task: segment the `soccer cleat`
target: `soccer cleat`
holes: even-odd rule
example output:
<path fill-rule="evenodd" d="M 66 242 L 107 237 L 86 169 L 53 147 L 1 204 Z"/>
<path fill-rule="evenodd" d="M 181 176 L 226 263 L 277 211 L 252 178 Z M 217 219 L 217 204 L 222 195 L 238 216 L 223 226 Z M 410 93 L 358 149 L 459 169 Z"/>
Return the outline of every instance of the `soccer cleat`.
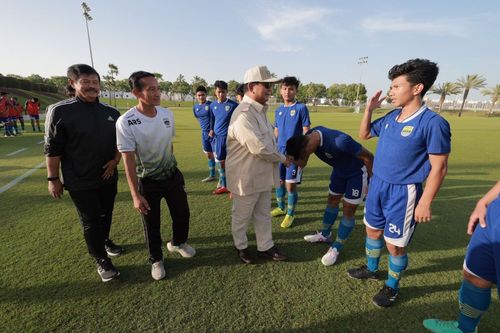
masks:
<path fill-rule="evenodd" d="M 285 215 L 286 213 L 287 212 L 279 207 L 276 207 L 276 208 L 272 210 L 270 214 L 271 214 L 272 217 L 276 217 Z"/>
<path fill-rule="evenodd" d="M 335 248 L 330 247 L 326 254 L 322 257 L 321 261 L 324 266 L 329 266 L 333 265 L 337 261 L 339 254 L 338 250 Z"/>
<path fill-rule="evenodd" d="M 322 233 L 317 231 L 315 234 L 312 234 L 304 236 L 304 240 L 308 242 L 314 243 L 318 243 L 331 242 L 331 231 L 330 233 L 327 237 L 323 236 Z"/>
<path fill-rule="evenodd" d="M 358 279 L 365 279 L 380 280 L 380 275 L 378 271 L 373 272 L 369 270 L 367 266 L 363 265 L 358 268 L 349 269 L 347 272 L 350 277 Z"/>
<path fill-rule="evenodd" d="M 97 264 L 97 271 L 99 275 L 101 278 L 102 282 L 107 282 L 119 276 L 120 274 L 115 268 L 112 263 L 110 259 L 106 258 L 107 259 L 98 259 Z"/>
<path fill-rule="evenodd" d="M 152 263 L 151 270 L 151 275 L 154 280 L 160 280 L 165 278 L 166 276 L 166 272 L 164 266 L 163 260 L 162 260 Z"/>
<path fill-rule="evenodd" d="M 105 241 L 105 249 L 109 257 L 110 256 L 118 256 L 124 252 L 122 251 L 124 251 L 122 247 L 115 244 L 114 244 L 112 240 L 108 239 L 106 240 Z"/>
<path fill-rule="evenodd" d="M 398 293 L 398 291 L 384 284 L 384 285 L 380 291 L 373 297 L 373 303 L 378 306 L 381 307 L 388 307 L 392 305 L 396 300 Z"/>
<path fill-rule="evenodd" d="M 287 214 L 281 224 L 281 227 L 284 228 L 288 228 L 293 224 L 295 217 Z"/>
<path fill-rule="evenodd" d="M 194 256 L 196 252 L 195 249 L 188 244 L 187 243 L 183 243 L 177 246 L 173 245 L 171 241 L 167 243 L 167 249 L 171 252 L 175 252 L 180 253 L 182 257 L 186 258 L 190 258 Z"/>
<path fill-rule="evenodd" d="M 423 321 L 423 326 L 429 330 L 430 331 L 436 333 L 463 333 L 463 331 L 458 328 L 458 324 L 459 325 L 457 321 L 445 321 L 437 319 L 427 319 Z M 477 326 L 474 332 L 475 333 L 477 333 Z"/>
<path fill-rule="evenodd" d="M 216 178 L 212 176 L 210 176 L 201 180 L 202 183 L 211 182 L 216 180 Z"/>
<path fill-rule="evenodd" d="M 226 187 L 220 186 L 222 187 L 219 187 L 215 190 L 212 192 L 212 194 L 217 195 L 228 193 L 230 193 L 230 192 Z"/>

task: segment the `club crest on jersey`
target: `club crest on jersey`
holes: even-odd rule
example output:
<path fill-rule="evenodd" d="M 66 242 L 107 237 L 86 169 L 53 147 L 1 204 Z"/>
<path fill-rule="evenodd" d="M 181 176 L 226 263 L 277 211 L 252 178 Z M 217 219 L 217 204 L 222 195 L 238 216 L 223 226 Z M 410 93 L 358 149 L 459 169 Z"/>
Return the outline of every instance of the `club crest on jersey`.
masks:
<path fill-rule="evenodd" d="M 229 112 L 231 107 L 228 105 L 226 106 L 225 107 L 225 111 L 228 112 Z"/>
<path fill-rule="evenodd" d="M 292 117 L 296 114 L 296 110 L 294 109 L 293 108 L 290 112 L 290 116 L 292 116 Z"/>
<path fill-rule="evenodd" d="M 209 106 L 207 104 L 205 107 L 206 112 L 207 111 L 209 110 Z"/>
<path fill-rule="evenodd" d="M 165 118 L 163 119 L 162 119 L 166 127 L 168 128 L 170 127 L 170 123 L 169 119 Z"/>
<path fill-rule="evenodd" d="M 282 115 L 282 111 L 280 111 L 278 115 L 281 116 Z"/>
<path fill-rule="evenodd" d="M 410 136 L 414 128 L 413 126 L 406 126 L 402 129 L 401 134 L 401 136 L 406 137 Z"/>

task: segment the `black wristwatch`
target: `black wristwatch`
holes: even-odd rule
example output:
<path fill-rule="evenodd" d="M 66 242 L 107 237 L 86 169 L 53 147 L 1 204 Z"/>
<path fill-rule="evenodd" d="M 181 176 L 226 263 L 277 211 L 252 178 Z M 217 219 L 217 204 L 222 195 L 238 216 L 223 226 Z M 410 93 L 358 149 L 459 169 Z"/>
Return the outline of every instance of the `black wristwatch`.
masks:
<path fill-rule="evenodd" d="M 59 180 L 59 176 L 56 176 L 52 177 L 47 177 L 47 181 L 52 181 Z"/>

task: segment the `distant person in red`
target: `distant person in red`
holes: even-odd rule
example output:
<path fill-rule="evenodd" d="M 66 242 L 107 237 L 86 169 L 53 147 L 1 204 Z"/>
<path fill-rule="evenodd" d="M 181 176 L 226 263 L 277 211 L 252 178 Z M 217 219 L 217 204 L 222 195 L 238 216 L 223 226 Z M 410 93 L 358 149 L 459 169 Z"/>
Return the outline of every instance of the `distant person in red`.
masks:
<path fill-rule="evenodd" d="M 16 111 L 16 119 L 19 120 L 21 127 L 21 131 L 17 132 L 20 134 L 22 130 L 23 132 L 25 129 L 24 124 L 24 120 L 23 113 L 24 109 L 23 107 L 18 101 L 17 97 L 13 97 L 13 103 L 15 107 Z M 14 122 L 16 121 L 15 119 Z M 17 126 L 16 129 L 17 131 Z"/>
<path fill-rule="evenodd" d="M 34 97 L 32 98 L 26 102 L 25 109 L 26 107 L 26 113 L 30 116 L 32 128 L 35 133 L 35 121 L 39 132 L 41 132 L 41 130 L 39 120 L 40 102 L 39 104 L 38 98 Z"/>
<path fill-rule="evenodd" d="M 17 126 L 18 113 L 17 104 L 17 98 L 15 97 L 11 97 L 10 100 L 9 112 L 10 124 L 12 132 L 19 136 L 20 132 Z"/>
<path fill-rule="evenodd" d="M 4 123 L 4 130 L 5 132 L 4 137 L 8 137 L 16 135 L 12 132 L 12 129 L 10 123 L 9 113 L 10 109 L 10 100 L 9 102 L 7 95 L 9 95 L 5 92 L 0 92 L 0 123 Z"/>

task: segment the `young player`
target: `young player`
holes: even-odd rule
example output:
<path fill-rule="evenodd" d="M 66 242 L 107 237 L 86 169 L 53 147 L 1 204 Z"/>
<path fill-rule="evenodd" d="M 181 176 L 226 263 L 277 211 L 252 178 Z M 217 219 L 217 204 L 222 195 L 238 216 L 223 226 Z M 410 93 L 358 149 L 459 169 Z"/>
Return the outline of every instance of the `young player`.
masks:
<path fill-rule="evenodd" d="M 214 136 L 214 148 L 215 158 L 219 175 L 219 182 L 216 189 L 212 193 L 216 195 L 230 192 L 227 189 L 225 171 L 226 147 L 226 141 L 228 128 L 233 111 L 239 105 L 234 101 L 227 98 L 228 84 L 224 81 L 218 80 L 214 82 L 215 93 L 217 100 L 210 104 L 210 110 L 214 119 L 213 126 L 210 133 Z"/>
<path fill-rule="evenodd" d="M 243 84 L 239 84 L 236 89 L 235 92 L 235 96 L 238 103 L 241 103 L 245 94 L 244 88 L 245 90 L 245 85 Z"/>
<path fill-rule="evenodd" d="M 207 100 L 207 89 L 203 86 L 198 86 L 196 90 L 196 96 L 198 103 L 193 106 L 193 112 L 194 116 L 198 119 L 200 125 L 201 131 L 201 138 L 203 151 L 206 155 L 208 160 L 209 176 L 201 181 L 203 182 L 210 182 L 215 180 L 215 163 L 213 151 L 213 131 L 211 132 L 210 130 L 213 125 L 213 117 L 210 111 L 210 106 L 211 102 Z"/>
<path fill-rule="evenodd" d="M 10 106 L 10 100 L 9 102 L 7 95 L 9 95 L 5 92 L 0 92 L 0 123 L 4 123 L 4 137 L 9 137 L 13 135 L 13 133 L 11 133 L 10 122 L 9 114 Z"/>
<path fill-rule="evenodd" d="M 372 122 L 372 112 L 380 106 L 385 97 L 381 97 L 382 91 L 377 92 L 368 102 L 360 127 L 360 137 L 365 140 L 377 136 L 379 137 L 374 163 L 373 176 L 370 183 L 365 212 L 367 265 L 348 270 L 349 276 L 359 279 L 379 279 L 378 269 L 380 256 L 384 241 L 389 252 L 389 273 L 383 287 L 373 299 L 374 304 L 381 307 L 389 307 L 397 299 L 401 275 L 409 263 L 406 248 L 412 237 L 416 223 L 427 223 L 432 219 L 431 204 L 439 189 L 447 172 L 447 162 L 451 147 L 451 134 L 448 122 L 423 104 L 422 99 L 435 80 L 439 71 L 437 65 L 429 60 L 413 59 L 403 64 L 394 66 L 389 72 L 388 77 L 392 82 L 389 96 L 396 109 Z M 425 190 L 422 186 L 426 181 Z"/>
<path fill-rule="evenodd" d="M 284 154 L 287 140 L 293 136 L 304 134 L 309 130 L 311 123 L 309 117 L 309 112 L 307 106 L 297 101 L 296 96 L 300 82 L 296 77 L 285 77 L 281 84 L 280 93 L 285 103 L 275 110 L 275 135 L 277 138 L 279 151 Z M 286 228 L 291 226 L 295 218 L 295 209 L 298 199 L 297 186 L 301 181 L 301 171 L 296 165 L 292 164 L 287 167 L 280 163 L 280 185 L 276 190 L 276 196 L 278 207 L 271 211 L 272 217 L 286 215 L 280 226 Z M 285 194 L 288 194 L 287 208 L 285 211 Z"/>
<path fill-rule="evenodd" d="M 23 107 L 18 101 L 17 97 L 12 97 L 12 104 L 14 105 L 16 112 L 15 110 L 15 115 L 14 124 L 19 135 L 20 134 L 22 130 L 23 132 L 25 130 L 24 123 L 23 113 L 24 109 Z M 17 128 L 17 120 L 19 120 L 21 128 L 21 131 L 18 131 Z"/>
<path fill-rule="evenodd" d="M 305 167 L 311 154 L 314 154 L 325 163 L 333 167 L 330 179 L 329 191 L 327 205 L 324 212 L 322 231 L 312 235 L 308 235 L 303 238 L 309 242 L 329 242 L 331 237 L 331 230 L 339 211 L 339 204 L 342 199 L 343 216 L 339 225 L 336 240 L 332 244 L 327 253 L 322 257 L 321 262 L 326 266 L 333 265 L 337 260 L 340 251 L 354 228 L 355 222 L 355 212 L 358 206 L 363 200 L 366 194 L 369 175 L 372 173 L 373 155 L 348 135 L 343 132 L 322 127 L 315 127 L 305 135 L 294 136 L 287 141 L 286 154 L 293 158 L 294 164 L 301 168 Z"/>
<path fill-rule="evenodd" d="M 460 313 L 457 321 L 444 321 L 436 319 L 428 319 L 423 322 L 424 327 L 435 333 L 446 333 L 477 332 L 477 326 L 482 316 L 488 309 L 491 299 L 491 285 L 496 284 L 499 297 L 500 293 L 498 287 L 500 283 L 500 249 L 498 245 L 500 237 L 500 180 L 484 197 L 479 200 L 469 219 L 467 233 L 472 236 L 468 246 L 463 267 L 463 279 L 459 294 L 459 305 Z M 478 221 L 482 227 L 476 228 Z"/>
<path fill-rule="evenodd" d="M 25 106 L 26 112 L 30 117 L 33 132 L 35 132 L 35 121 L 39 132 L 41 132 L 41 130 L 39 120 L 40 102 L 39 104 L 38 98 L 34 97 L 29 100 L 26 101 L 26 105 Z"/>

